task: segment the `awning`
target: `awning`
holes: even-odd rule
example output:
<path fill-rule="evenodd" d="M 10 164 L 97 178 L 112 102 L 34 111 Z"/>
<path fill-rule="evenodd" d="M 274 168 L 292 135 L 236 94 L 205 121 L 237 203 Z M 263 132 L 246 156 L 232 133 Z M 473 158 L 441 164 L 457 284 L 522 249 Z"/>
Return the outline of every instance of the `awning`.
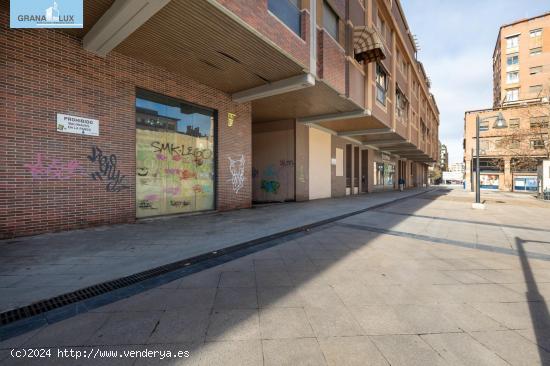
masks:
<path fill-rule="evenodd" d="M 383 42 L 377 32 L 373 29 L 367 26 L 356 26 L 354 29 L 354 37 L 353 42 L 356 59 L 364 61 L 368 63 L 384 59 L 386 58 Z"/>

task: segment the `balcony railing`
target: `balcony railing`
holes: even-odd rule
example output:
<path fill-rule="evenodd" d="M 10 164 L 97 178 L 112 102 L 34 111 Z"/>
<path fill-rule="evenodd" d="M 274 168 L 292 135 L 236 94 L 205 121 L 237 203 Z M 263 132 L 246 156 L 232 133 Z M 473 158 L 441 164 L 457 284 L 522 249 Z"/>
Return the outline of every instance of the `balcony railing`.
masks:
<path fill-rule="evenodd" d="M 292 1 L 290 0 L 268 0 L 268 10 L 278 18 L 288 27 L 298 35 L 301 36 L 301 14 L 300 10 L 297 5 L 299 4 L 299 0 Z"/>

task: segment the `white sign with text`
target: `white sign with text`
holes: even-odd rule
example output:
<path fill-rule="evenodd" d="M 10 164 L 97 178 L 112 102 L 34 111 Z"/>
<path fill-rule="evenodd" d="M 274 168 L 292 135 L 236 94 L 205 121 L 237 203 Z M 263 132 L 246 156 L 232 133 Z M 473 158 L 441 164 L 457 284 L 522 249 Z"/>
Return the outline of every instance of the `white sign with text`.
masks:
<path fill-rule="evenodd" d="M 57 132 L 63 132 L 84 135 L 99 136 L 99 120 L 86 118 L 82 117 L 62 114 L 57 114 Z"/>

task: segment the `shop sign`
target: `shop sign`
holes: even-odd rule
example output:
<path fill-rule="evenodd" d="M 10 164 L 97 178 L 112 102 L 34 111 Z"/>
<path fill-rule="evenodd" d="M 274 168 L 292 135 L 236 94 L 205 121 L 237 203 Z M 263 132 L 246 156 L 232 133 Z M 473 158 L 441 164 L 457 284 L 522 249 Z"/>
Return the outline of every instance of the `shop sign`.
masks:
<path fill-rule="evenodd" d="M 57 131 L 60 132 L 70 133 L 84 135 L 99 136 L 99 120 L 69 115 L 61 114 L 57 114 Z"/>
<path fill-rule="evenodd" d="M 10 28 L 83 28 L 83 0 L 10 0 Z"/>

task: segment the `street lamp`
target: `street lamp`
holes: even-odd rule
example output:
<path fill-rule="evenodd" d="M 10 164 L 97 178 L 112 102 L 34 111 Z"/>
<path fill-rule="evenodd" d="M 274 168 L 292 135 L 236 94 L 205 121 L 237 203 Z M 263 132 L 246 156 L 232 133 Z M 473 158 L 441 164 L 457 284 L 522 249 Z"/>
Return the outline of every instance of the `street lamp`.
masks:
<path fill-rule="evenodd" d="M 481 204 L 480 195 L 480 136 L 480 123 L 489 119 L 496 118 L 495 123 L 493 127 L 498 129 L 508 127 L 505 118 L 500 111 L 497 116 L 489 116 L 484 118 L 480 118 L 479 113 L 476 117 L 476 201 L 474 205 L 473 203 L 473 208 L 480 209 L 484 209 L 484 205 Z"/>

